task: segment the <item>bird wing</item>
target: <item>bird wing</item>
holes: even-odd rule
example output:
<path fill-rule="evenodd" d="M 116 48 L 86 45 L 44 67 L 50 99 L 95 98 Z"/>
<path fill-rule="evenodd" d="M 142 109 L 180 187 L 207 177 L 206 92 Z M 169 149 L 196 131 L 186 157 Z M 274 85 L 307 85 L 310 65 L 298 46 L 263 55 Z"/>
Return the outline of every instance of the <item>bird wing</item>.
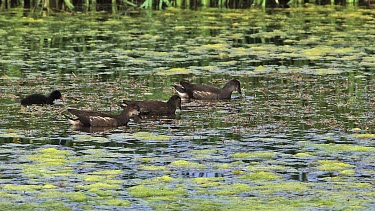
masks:
<path fill-rule="evenodd" d="M 90 125 L 94 126 L 92 122 L 97 123 L 99 119 L 113 119 L 113 115 L 109 114 L 101 113 L 92 111 L 88 111 L 75 109 L 68 109 L 68 112 L 78 117 L 82 124 L 86 125 Z"/>
<path fill-rule="evenodd" d="M 142 114 L 163 114 L 168 112 L 168 104 L 164 102 L 153 100 L 140 101 L 136 101 L 124 100 L 123 102 L 128 105 L 134 104 L 138 106 L 139 106 L 141 115 Z"/>
<path fill-rule="evenodd" d="M 218 95 L 221 91 L 222 90 L 218 88 L 213 86 L 202 84 L 193 84 L 186 82 L 181 82 L 181 84 L 185 89 L 191 98 L 198 99 L 217 99 Z"/>

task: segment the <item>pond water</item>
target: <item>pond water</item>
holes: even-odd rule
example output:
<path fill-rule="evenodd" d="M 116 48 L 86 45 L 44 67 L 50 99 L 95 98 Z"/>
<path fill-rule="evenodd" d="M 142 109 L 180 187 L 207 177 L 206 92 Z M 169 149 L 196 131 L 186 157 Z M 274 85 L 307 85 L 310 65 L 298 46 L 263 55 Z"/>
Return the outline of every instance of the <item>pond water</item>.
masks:
<path fill-rule="evenodd" d="M 220 210 L 371 210 L 375 205 L 375 133 L 374 128 L 375 106 L 375 43 L 375 11 L 357 8 L 305 6 L 307 7 L 267 11 L 206 9 L 198 11 L 170 9 L 162 11 L 142 12 L 126 16 L 113 16 L 103 13 L 68 16 L 57 15 L 35 19 L 25 17 L 23 11 L 16 10 L 0 13 L 0 99 L 0 208 L 7 210 Z M 116 113 L 120 111 L 117 105 L 124 99 L 150 99 L 166 101 L 174 92 L 171 85 L 181 80 L 210 84 L 220 87 L 232 78 L 240 79 L 243 95 L 234 93 L 230 101 L 211 102 L 197 101 L 184 102 L 176 118 L 145 118 L 140 122 L 130 122 L 128 126 L 115 128 L 72 128 L 63 115 L 68 107 L 97 110 Z M 22 97 L 32 93 L 48 93 L 55 89 L 60 89 L 66 99 L 51 106 L 35 106 L 22 108 L 19 102 Z"/>

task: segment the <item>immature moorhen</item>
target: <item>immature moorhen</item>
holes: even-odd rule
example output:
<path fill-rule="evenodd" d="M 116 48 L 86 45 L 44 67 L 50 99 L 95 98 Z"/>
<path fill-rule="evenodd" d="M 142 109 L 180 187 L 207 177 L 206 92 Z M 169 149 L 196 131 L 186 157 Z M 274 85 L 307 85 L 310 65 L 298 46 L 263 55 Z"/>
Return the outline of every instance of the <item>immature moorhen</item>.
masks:
<path fill-rule="evenodd" d="M 75 119 L 68 118 L 69 122 L 74 125 L 93 126 L 105 127 L 110 126 L 116 127 L 119 126 L 127 125 L 130 119 L 134 119 L 136 120 L 140 119 L 140 110 L 139 106 L 135 105 L 130 105 L 122 107 L 124 109 L 120 114 L 114 115 L 116 114 L 110 114 L 91 111 L 82 110 L 74 109 L 68 109 L 68 112 L 78 117 Z"/>
<path fill-rule="evenodd" d="M 231 99 L 231 95 L 233 91 L 237 91 L 241 94 L 240 82 L 236 79 L 234 79 L 226 83 L 222 89 L 213 86 L 202 84 L 193 84 L 188 82 L 182 81 L 178 84 L 174 84 L 173 86 L 179 95 L 183 98 L 193 99 L 204 100 L 218 100 Z"/>
<path fill-rule="evenodd" d="M 53 104 L 54 100 L 59 99 L 63 99 L 62 95 L 61 95 L 60 91 L 56 90 L 54 90 L 47 96 L 40 94 L 32 94 L 27 96 L 21 100 L 21 105 L 25 106 L 29 105 L 38 104 L 42 105 L 45 104 Z"/>
<path fill-rule="evenodd" d="M 165 102 L 154 100 L 137 101 L 133 100 L 123 100 L 123 103 L 129 105 L 133 105 L 131 104 L 138 105 L 140 108 L 140 113 L 144 115 L 146 114 L 151 115 L 162 115 L 175 114 L 175 112 L 177 108 L 181 109 L 181 99 L 178 95 L 174 95 L 166 102 Z"/>

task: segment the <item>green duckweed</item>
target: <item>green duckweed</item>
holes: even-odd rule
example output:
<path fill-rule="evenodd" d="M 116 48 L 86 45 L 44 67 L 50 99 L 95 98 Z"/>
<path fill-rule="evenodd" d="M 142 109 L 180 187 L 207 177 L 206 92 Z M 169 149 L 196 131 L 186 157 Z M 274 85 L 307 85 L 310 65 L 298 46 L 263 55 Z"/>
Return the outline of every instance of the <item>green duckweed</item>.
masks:
<path fill-rule="evenodd" d="M 175 161 L 169 164 L 169 165 L 181 168 L 206 168 L 207 166 L 202 164 L 191 162 L 183 160 L 179 160 Z"/>
<path fill-rule="evenodd" d="M 250 173 L 243 176 L 240 176 L 241 179 L 254 180 L 274 180 L 281 179 L 282 177 L 271 172 L 260 171 L 258 172 Z"/>
<path fill-rule="evenodd" d="M 138 197 L 142 198 L 147 197 L 168 196 L 173 197 L 182 196 L 187 194 L 187 191 L 183 189 L 174 188 L 170 188 L 163 186 L 157 187 L 153 187 L 142 185 L 137 185 L 139 186 L 135 186 L 128 188 L 128 192 L 134 197 Z"/>
<path fill-rule="evenodd" d="M 321 165 L 317 168 L 322 171 L 340 171 L 344 170 L 348 168 L 352 168 L 354 167 L 353 165 L 341 162 L 332 160 L 321 160 L 317 162 Z"/>

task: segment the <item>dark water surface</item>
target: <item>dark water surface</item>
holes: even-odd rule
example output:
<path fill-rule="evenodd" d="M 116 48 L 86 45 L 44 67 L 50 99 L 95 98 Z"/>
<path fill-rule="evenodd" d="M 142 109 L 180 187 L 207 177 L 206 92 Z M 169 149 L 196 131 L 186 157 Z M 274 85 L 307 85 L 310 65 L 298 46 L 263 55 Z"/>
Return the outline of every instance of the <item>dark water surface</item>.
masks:
<path fill-rule="evenodd" d="M 88 15 L 62 16 L 58 15 L 36 19 L 24 17 L 22 10 L 0 14 L 0 203 L 1 210 L 254 210 L 372 210 L 375 205 L 375 141 L 374 123 L 375 119 L 375 44 L 375 11 L 355 8 L 306 6 L 308 7 L 263 12 L 256 10 L 172 10 L 145 12 L 131 16 L 112 16 L 100 13 Z M 220 87 L 232 78 L 240 79 L 243 96 L 235 92 L 230 101 L 211 102 L 197 101 L 185 102 L 175 118 L 144 118 L 140 123 L 130 122 L 128 126 L 115 128 L 72 128 L 64 117 L 68 107 L 114 112 L 119 112 L 118 104 L 124 99 L 153 99 L 166 101 L 174 92 L 171 85 L 181 80 L 210 84 Z M 37 92 L 46 94 L 55 89 L 60 89 L 66 99 L 51 106 L 36 106 L 21 108 L 19 101 L 23 96 Z"/>

